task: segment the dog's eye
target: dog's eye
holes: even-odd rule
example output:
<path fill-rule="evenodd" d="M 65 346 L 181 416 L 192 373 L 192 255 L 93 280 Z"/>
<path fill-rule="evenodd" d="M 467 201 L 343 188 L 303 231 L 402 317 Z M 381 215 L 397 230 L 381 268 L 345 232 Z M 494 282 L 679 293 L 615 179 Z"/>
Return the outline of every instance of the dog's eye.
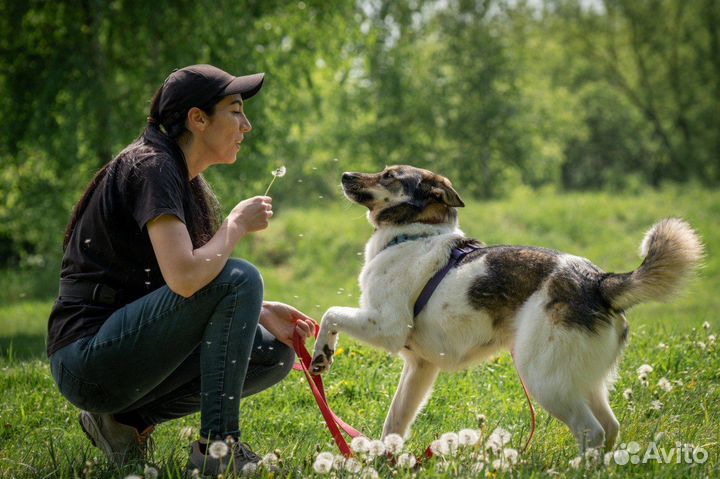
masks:
<path fill-rule="evenodd" d="M 393 179 L 394 177 L 393 173 L 389 171 L 385 171 L 381 177 L 383 179 Z"/>

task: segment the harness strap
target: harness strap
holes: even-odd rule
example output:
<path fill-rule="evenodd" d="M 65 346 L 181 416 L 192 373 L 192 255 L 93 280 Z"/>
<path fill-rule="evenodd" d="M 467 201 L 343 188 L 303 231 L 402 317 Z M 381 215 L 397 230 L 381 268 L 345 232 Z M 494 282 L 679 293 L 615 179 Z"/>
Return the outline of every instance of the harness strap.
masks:
<path fill-rule="evenodd" d="M 447 264 L 430 279 L 421 292 L 415 303 L 413 313 L 416 318 L 427 303 L 438 286 L 450 270 L 457 266 L 460 261 L 468 254 L 480 248 L 475 246 L 468 246 L 464 247 L 454 247 L 452 250 Z"/>

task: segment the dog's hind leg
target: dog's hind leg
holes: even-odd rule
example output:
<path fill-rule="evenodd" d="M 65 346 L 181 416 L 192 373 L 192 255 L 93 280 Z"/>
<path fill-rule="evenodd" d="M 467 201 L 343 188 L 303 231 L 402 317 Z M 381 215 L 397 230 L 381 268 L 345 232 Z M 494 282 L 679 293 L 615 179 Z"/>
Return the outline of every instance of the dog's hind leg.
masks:
<path fill-rule="evenodd" d="M 395 433 L 404 437 L 408 435 L 410 428 L 417 414 L 429 397 L 431 389 L 437 377 L 439 370 L 437 366 L 412 354 L 403 354 L 405 365 L 394 397 L 384 425 L 382 436 L 383 438 L 389 434 Z"/>
<path fill-rule="evenodd" d="M 618 436 L 620 426 L 609 404 L 607 388 L 605 384 L 601 384 L 589 398 L 589 406 L 593 414 L 603 427 L 605 434 L 605 449 L 611 450 Z"/>

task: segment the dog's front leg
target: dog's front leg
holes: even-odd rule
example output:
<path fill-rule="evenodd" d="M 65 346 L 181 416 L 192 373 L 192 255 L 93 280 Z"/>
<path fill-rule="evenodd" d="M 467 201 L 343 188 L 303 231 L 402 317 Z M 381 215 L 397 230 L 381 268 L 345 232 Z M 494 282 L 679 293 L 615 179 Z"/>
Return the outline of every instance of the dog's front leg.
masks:
<path fill-rule="evenodd" d="M 330 307 L 323 317 L 319 334 L 315 346 L 312 363 L 312 374 L 321 374 L 327 371 L 332 363 L 339 332 L 343 331 L 358 339 L 377 347 L 382 348 L 394 353 L 400 350 L 404 345 L 407 335 L 407 326 L 396 320 L 385 320 L 380 312 L 371 310 L 345 307 Z"/>

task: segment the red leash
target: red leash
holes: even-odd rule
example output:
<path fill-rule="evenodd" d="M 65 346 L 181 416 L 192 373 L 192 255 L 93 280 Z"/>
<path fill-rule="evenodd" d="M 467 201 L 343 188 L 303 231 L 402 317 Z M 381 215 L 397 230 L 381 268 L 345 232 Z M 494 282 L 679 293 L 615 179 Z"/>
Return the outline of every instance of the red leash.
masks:
<path fill-rule="evenodd" d="M 293 338 L 293 345 L 300 364 L 294 364 L 293 369 L 303 372 L 309 384 L 314 397 L 335 442 L 342 454 L 346 457 L 352 457 L 352 452 L 340 429 L 353 438 L 363 435 L 358 431 L 346 423 L 331 410 L 327 401 L 322 379 L 320 375 L 312 375 L 309 371 L 312 359 L 298 333 L 294 331 Z M 527 399 L 531 415 L 531 431 L 524 448 L 523 453 L 527 450 L 534 435 L 536 425 L 535 416 L 535 410 L 526 386 L 518 371 L 519 378 Z M 424 459 L 430 459 L 433 455 L 430 446 L 425 450 L 423 458 L 418 458 L 418 464 Z M 319 332 L 319 325 L 315 326 L 315 335 L 316 339 Z M 511 353 L 513 360 L 515 353 Z"/>
<path fill-rule="evenodd" d="M 346 457 L 352 457 L 352 452 L 347 442 L 340 431 L 340 428 L 352 438 L 363 435 L 361 433 L 346 423 L 335 414 L 328 405 L 321 376 L 317 375 L 311 375 L 309 370 L 312 359 L 303 342 L 297 332 L 293 333 L 293 343 L 294 349 L 299 360 L 299 364 L 295 364 L 293 369 L 302 371 L 306 377 L 319 408 L 335 442 L 342 454 Z M 319 326 L 316 326 L 315 331 L 316 338 L 319 331 Z"/>

